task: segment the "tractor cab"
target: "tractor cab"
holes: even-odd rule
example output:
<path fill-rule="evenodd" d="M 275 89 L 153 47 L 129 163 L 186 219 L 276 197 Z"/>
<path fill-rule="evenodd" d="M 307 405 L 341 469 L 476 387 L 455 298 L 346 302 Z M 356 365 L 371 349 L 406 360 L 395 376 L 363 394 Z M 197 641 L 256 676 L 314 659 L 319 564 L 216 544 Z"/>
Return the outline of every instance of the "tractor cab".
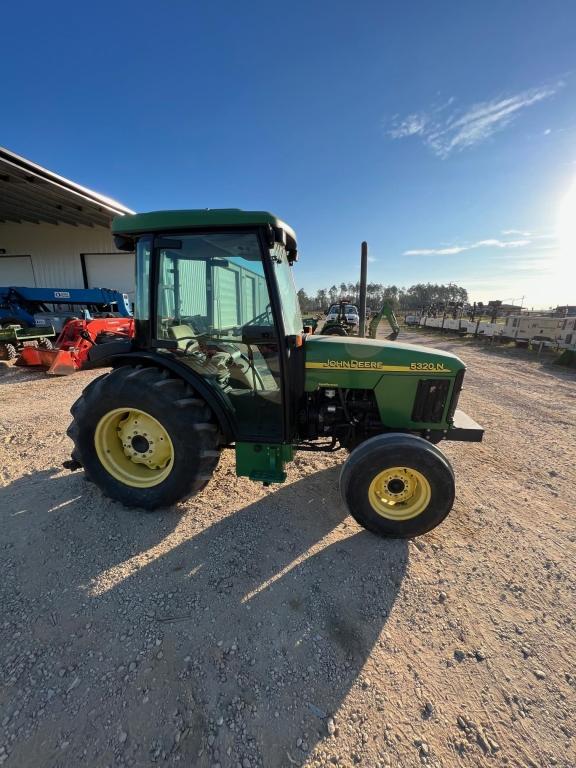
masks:
<path fill-rule="evenodd" d="M 170 354 L 217 390 L 223 405 L 232 415 L 235 434 L 242 440 L 265 440 L 283 442 L 289 416 L 284 409 L 290 353 L 300 340 L 303 326 L 290 266 L 296 258 L 296 236 L 288 226 L 270 214 L 232 210 L 228 211 L 188 211 L 138 215 L 117 220 L 114 229 L 119 247 L 137 251 L 136 346 Z"/>

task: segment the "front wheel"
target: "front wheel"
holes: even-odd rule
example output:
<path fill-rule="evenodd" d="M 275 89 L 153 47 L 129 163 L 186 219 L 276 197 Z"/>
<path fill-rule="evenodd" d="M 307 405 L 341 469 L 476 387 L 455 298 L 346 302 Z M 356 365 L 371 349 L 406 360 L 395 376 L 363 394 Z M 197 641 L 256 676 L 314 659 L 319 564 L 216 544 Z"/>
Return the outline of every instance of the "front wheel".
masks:
<path fill-rule="evenodd" d="M 348 336 L 347 331 L 341 326 L 331 326 L 322 330 L 321 335 L 329 335 Z"/>
<path fill-rule="evenodd" d="M 181 379 L 171 377 L 168 372 L 151 367 L 124 367 L 116 369 L 91 383 L 70 410 L 74 419 L 67 432 L 74 443 L 73 458 L 84 467 L 86 475 L 108 496 L 128 506 L 154 509 L 169 506 L 198 492 L 207 484 L 219 460 L 220 434 L 209 405 Z"/>
<path fill-rule="evenodd" d="M 0 346 L 0 359 L 4 359 L 10 361 L 16 360 L 18 356 L 17 350 L 15 346 L 11 343 L 7 343 Z"/>
<path fill-rule="evenodd" d="M 437 448 L 421 438 L 412 435 L 390 433 L 376 436 L 366 441 L 352 451 L 342 470 L 340 481 L 341 493 L 350 513 L 361 526 L 383 537 L 408 538 L 424 534 L 440 524 L 451 510 L 455 495 L 455 484 L 453 471 L 447 459 Z"/>

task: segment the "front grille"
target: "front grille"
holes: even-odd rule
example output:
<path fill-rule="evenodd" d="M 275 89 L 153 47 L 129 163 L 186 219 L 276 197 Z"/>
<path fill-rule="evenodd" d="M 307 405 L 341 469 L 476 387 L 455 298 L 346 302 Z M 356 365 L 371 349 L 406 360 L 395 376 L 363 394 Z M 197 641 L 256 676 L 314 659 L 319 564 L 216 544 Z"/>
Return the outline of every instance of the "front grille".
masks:
<path fill-rule="evenodd" d="M 460 394 L 462 387 L 465 370 L 461 368 L 457 374 L 454 381 L 454 385 L 452 393 L 451 401 L 447 416 L 447 420 L 450 422 L 452 421 L 457 407 Z"/>
<path fill-rule="evenodd" d="M 412 416 L 412 421 L 417 422 L 432 423 L 441 422 L 447 400 L 450 385 L 450 381 L 445 379 L 420 379 L 418 386 Z"/>

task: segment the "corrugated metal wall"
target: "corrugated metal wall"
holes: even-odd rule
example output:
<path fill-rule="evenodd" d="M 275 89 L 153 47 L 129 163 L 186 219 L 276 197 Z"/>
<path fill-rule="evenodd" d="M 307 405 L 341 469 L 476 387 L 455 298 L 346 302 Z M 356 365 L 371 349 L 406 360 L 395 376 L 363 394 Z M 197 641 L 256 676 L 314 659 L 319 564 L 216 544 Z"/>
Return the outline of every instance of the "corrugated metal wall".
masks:
<path fill-rule="evenodd" d="M 206 288 L 206 262 L 190 260 L 182 260 L 180 263 L 180 289 L 181 303 L 180 314 L 186 316 L 200 315 L 207 316 Z"/>
<path fill-rule="evenodd" d="M 215 290 L 214 289 L 215 301 L 214 315 L 216 328 L 222 329 L 234 327 L 240 324 L 239 315 L 240 306 L 239 303 L 239 282 L 240 270 L 231 264 L 226 268 L 217 268 L 213 269 Z"/>
<path fill-rule="evenodd" d="M 57 226 L 45 223 L 35 224 L 29 223 L 23 224 L 5 223 L 0 225 L 0 248 L 4 249 L 7 255 L 31 255 L 32 263 L 37 287 L 84 288 L 80 253 L 108 253 L 117 251 L 111 233 L 103 227 L 75 227 L 63 224 Z M 2 259 L 0 256 L 0 285 L 3 285 L 2 274 Z"/>
<path fill-rule="evenodd" d="M 264 311 L 269 302 L 266 284 L 264 276 L 236 264 L 230 258 L 226 267 L 212 266 L 212 277 L 214 289 L 214 304 L 213 311 L 215 327 L 223 330 L 245 324 Z M 159 294 L 159 314 L 165 317 L 208 316 L 207 297 L 207 261 L 178 259 L 180 299 L 180 308 L 175 308 L 174 283 L 175 274 L 173 261 L 165 256 L 161 259 Z"/>

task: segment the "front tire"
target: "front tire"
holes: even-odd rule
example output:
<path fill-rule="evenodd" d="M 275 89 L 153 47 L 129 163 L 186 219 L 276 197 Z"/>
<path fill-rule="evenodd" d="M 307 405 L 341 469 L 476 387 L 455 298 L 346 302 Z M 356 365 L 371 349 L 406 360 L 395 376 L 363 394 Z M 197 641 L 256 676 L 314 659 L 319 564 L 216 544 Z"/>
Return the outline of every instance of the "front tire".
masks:
<path fill-rule="evenodd" d="M 153 509 L 169 506 L 201 491 L 211 478 L 219 459 L 220 434 L 209 406 L 183 381 L 158 368 L 123 366 L 93 381 L 72 407 L 73 421 L 67 432 L 74 444 L 73 458 L 84 467 L 87 478 L 95 482 L 104 494 L 130 507 Z"/>
<path fill-rule="evenodd" d="M 322 331 L 320 335 L 329 335 L 348 336 L 347 331 L 343 327 L 339 326 L 331 326 L 326 329 Z"/>
<path fill-rule="evenodd" d="M 340 490 L 350 513 L 361 526 L 383 537 L 410 538 L 421 535 L 433 529 L 442 522 L 451 510 L 455 495 L 454 473 L 447 459 L 437 448 L 421 438 L 412 435 L 390 433 L 376 436 L 366 441 L 352 451 L 342 470 L 340 481 Z"/>
<path fill-rule="evenodd" d="M 13 361 L 17 359 L 18 355 L 17 349 L 14 345 L 10 343 L 3 344 L 4 355 L 4 359 L 9 361 Z"/>

